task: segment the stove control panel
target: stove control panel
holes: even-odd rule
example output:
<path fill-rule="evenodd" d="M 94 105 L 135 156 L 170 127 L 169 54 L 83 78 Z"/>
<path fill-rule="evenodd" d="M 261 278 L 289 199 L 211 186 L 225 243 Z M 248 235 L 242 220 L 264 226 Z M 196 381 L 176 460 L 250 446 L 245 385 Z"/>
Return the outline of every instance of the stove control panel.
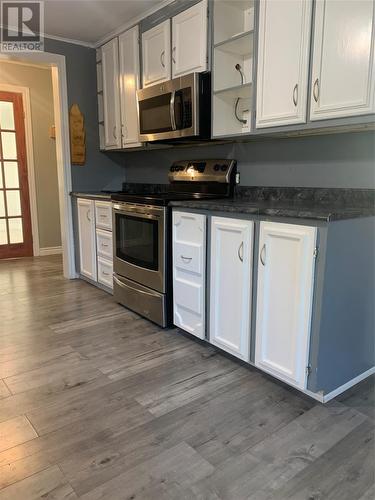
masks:
<path fill-rule="evenodd" d="M 169 181 L 172 182 L 184 181 L 209 182 L 231 183 L 236 173 L 236 161 L 229 159 L 219 160 L 215 159 L 213 160 L 186 160 L 174 162 L 169 171 Z"/>

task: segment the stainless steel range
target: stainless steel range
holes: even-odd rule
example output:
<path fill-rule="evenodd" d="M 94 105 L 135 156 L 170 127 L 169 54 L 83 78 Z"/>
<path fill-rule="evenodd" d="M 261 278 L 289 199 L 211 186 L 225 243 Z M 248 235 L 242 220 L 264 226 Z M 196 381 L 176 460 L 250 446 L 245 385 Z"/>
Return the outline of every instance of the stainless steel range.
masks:
<path fill-rule="evenodd" d="M 232 160 L 215 160 L 185 161 L 174 162 L 170 168 L 169 177 L 169 192 L 151 194 L 139 193 L 118 193 L 112 196 L 114 228 L 114 300 L 165 328 L 172 324 L 172 239 L 171 210 L 168 205 L 170 201 L 184 199 L 232 197 L 236 174 L 236 162 Z"/>

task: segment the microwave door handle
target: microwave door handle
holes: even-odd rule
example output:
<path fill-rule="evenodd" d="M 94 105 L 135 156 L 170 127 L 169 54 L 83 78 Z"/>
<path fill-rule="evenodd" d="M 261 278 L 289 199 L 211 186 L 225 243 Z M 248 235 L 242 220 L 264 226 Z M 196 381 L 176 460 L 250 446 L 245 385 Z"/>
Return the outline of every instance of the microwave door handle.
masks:
<path fill-rule="evenodd" d="M 173 90 L 171 94 L 170 105 L 170 115 L 172 130 L 175 131 L 176 129 L 175 110 L 175 91 Z"/>

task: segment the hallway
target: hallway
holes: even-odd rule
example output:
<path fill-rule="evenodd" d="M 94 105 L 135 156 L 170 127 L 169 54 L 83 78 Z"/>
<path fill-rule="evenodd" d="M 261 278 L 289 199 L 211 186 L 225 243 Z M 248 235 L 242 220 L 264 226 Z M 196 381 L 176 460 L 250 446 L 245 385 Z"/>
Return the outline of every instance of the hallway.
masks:
<path fill-rule="evenodd" d="M 245 367 L 220 354 L 212 347 L 195 342 L 174 330 L 163 330 L 116 304 L 108 294 L 80 280 L 68 281 L 63 278 L 60 255 L 0 262 L 0 500 L 30 500 L 38 498 L 71 499 L 226 499 L 230 500 L 307 499 L 368 500 L 374 498 L 374 376 L 324 406 L 277 382 L 254 369 Z"/>

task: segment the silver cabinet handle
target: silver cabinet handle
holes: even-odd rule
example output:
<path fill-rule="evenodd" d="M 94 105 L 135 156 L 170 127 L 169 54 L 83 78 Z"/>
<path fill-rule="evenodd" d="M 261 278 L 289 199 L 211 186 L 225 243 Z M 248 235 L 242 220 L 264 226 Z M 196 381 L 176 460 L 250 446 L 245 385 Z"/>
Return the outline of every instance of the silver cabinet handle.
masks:
<path fill-rule="evenodd" d="M 319 78 L 317 78 L 314 83 L 313 88 L 313 95 L 315 102 L 318 102 L 320 92 L 319 85 Z"/>
<path fill-rule="evenodd" d="M 90 213 L 90 209 L 88 209 L 86 213 L 86 217 L 89 222 L 91 222 Z"/>
<path fill-rule="evenodd" d="M 172 60 L 175 65 L 176 63 L 175 55 L 176 51 L 176 47 L 173 47 L 172 52 Z"/>
<path fill-rule="evenodd" d="M 115 140 L 117 140 L 116 129 L 116 124 L 113 128 L 113 136 Z"/>
<path fill-rule="evenodd" d="M 244 258 L 243 260 L 243 254 L 244 242 L 242 241 L 238 249 L 238 256 L 240 261 L 243 262 Z"/>
<path fill-rule="evenodd" d="M 102 274 L 105 276 L 109 276 L 112 274 L 104 271 L 103 272 L 102 270 Z"/>
<path fill-rule="evenodd" d="M 293 94 L 293 102 L 296 107 L 298 103 L 298 83 L 296 83 L 295 87 L 294 85 Z"/>
<path fill-rule="evenodd" d="M 187 262 L 191 262 L 192 258 L 193 257 L 186 257 L 182 255 L 180 256 L 182 260 Z"/>
<path fill-rule="evenodd" d="M 125 139 L 127 135 L 127 129 L 125 125 L 123 123 L 121 126 L 121 135 L 122 139 Z"/>
<path fill-rule="evenodd" d="M 99 217 L 102 218 L 106 219 L 107 218 L 107 214 L 100 214 Z"/>
<path fill-rule="evenodd" d="M 163 50 L 160 55 L 160 61 L 163 68 L 165 68 L 165 64 L 164 59 L 165 55 L 165 51 Z"/>
<path fill-rule="evenodd" d="M 261 250 L 260 255 L 260 260 L 263 266 L 267 265 L 266 264 L 265 262 L 266 252 L 266 245 L 264 244 Z"/>
<path fill-rule="evenodd" d="M 110 245 L 103 243 L 101 243 L 101 246 L 104 248 L 106 248 Z"/>

